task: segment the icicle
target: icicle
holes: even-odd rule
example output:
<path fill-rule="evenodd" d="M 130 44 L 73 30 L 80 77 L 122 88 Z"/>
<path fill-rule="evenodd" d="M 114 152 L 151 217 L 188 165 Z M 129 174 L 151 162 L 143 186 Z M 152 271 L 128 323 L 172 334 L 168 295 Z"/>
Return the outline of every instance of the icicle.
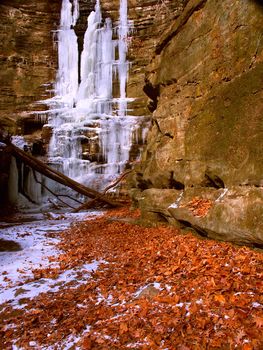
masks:
<path fill-rule="evenodd" d="M 95 12 L 91 12 L 88 18 L 88 26 L 84 36 L 84 44 L 83 51 L 81 55 L 81 82 L 79 88 L 77 99 L 77 107 L 84 107 L 88 108 L 90 102 L 89 100 L 96 97 L 96 88 L 95 84 L 96 80 L 95 73 L 97 53 L 97 46 L 96 48 L 98 33 L 98 28 L 99 24 L 96 20 L 97 17 L 101 17 Z"/>
<path fill-rule="evenodd" d="M 100 40 L 98 50 L 98 55 L 97 60 L 98 58 L 97 75 L 97 81 L 96 81 L 98 97 L 106 100 L 112 98 L 112 76 L 113 54 L 112 28 L 111 20 L 108 18 L 106 21 L 105 27 L 101 30 L 100 35 Z M 110 113 L 110 110 L 107 110 L 106 113 Z"/>
<path fill-rule="evenodd" d="M 78 0 L 73 0 L 73 10 L 72 21 L 72 25 L 75 26 L 79 17 L 79 5 Z"/>
<path fill-rule="evenodd" d="M 33 170 L 30 168 L 29 168 L 25 178 L 23 179 L 24 185 L 24 189 L 23 189 L 26 194 L 30 199 L 30 200 L 34 202 L 34 203 L 41 204 L 42 200 L 41 187 L 42 176 L 39 173 L 35 172 L 35 176 L 34 175 Z M 35 178 L 36 175 L 37 183 L 35 179 Z"/>
<path fill-rule="evenodd" d="M 12 156 L 10 168 L 10 173 L 8 185 L 8 198 L 10 203 L 12 204 L 16 204 L 18 199 L 18 171 L 16 161 L 17 160 L 13 157 Z"/>

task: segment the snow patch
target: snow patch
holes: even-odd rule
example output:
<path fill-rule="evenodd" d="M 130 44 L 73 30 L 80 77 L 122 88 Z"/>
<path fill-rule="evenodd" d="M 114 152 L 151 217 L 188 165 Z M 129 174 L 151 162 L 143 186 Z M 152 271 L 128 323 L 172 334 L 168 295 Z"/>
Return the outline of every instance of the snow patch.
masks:
<path fill-rule="evenodd" d="M 178 208 L 181 200 L 183 196 L 183 193 L 185 192 L 182 192 L 174 203 L 173 203 L 167 208 Z"/>
<path fill-rule="evenodd" d="M 11 141 L 14 145 L 21 149 L 24 149 L 22 148 L 26 145 L 28 145 L 23 136 L 12 136 Z"/>
<path fill-rule="evenodd" d="M 161 287 L 160 283 L 156 282 L 152 283 L 151 283 L 143 286 L 138 289 L 134 294 L 134 298 L 136 298 L 141 297 L 139 296 L 145 292 L 147 292 L 148 289 L 151 288 L 151 287 L 157 289 L 155 290 L 160 290 L 160 291 L 164 289 L 162 288 Z"/>
<path fill-rule="evenodd" d="M 196 303 L 196 304 L 200 305 L 204 303 L 203 302 L 202 298 L 201 298 L 197 300 Z"/>
<path fill-rule="evenodd" d="M 228 191 L 228 188 L 225 188 L 218 198 L 215 200 L 216 203 L 221 201 Z"/>
<path fill-rule="evenodd" d="M 252 307 L 255 308 L 263 308 L 263 305 L 257 302 L 252 302 Z"/>
<path fill-rule="evenodd" d="M 56 279 L 44 278 L 31 282 L 25 282 L 34 279 L 32 270 L 41 269 L 48 267 L 52 269 L 57 267 L 58 263 L 54 262 L 50 262 L 49 257 L 59 256 L 59 250 L 55 247 L 59 240 L 55 237 L 55 233 L 69 228 L 72 223 L 76 221 L 86 220 L 89 216 L 100 215 L 100 212 L 90 212 L 92 213 L 64 214 L 64 220 L 54 220 L 57 214 L 53 214 L 53 220 L 38 220 L 34 222 L 20 223 L 12 223 L 11 227 L 9 223 L 1 223 L 0 239 L 14 241 L 20 245 L 22 250 L 11 252 L 0 252 L 0 297 L 1 303 L 8 302 L 12 305 L 18 308 L 24 308 L 20 303 L 21 299 L 27 298 L 31 299 L 42 293 L 49 291 L 54 292 L 58 291 L 62 283 L 69 283 L 77 279 L 79 283 L 84 283 L 85 279 L 89 277 L 91 271 L 97 269 L 101 261 L 95 261 L 90 264 L 85 264 L 76 269 L 68 270 L 60 274 Z M 83 282 L 80 281 L 80 276 L 83 276 Z"/>
<path fill-rule="evenodd" d="M 23 309 L 25 304 L 20 301 L 28 299 L 32 299 L 38 296 L 42 293 L 53 293 L 57 292 L 66 285 L 72 282 L 77 281 L 76 287 L 80 286 L 81 284 L 85 284 L 90 276 L 90 272 L 96 271 L 100 265 L 101 261 L 94 261 L 90 264 L 85 264 L 78 268 L 65 271 L 58 276 L 58 277 L 54 279 L 50 278 L 42 278 L 36 281 L 30 282 L 25 284 L 21 287 L 17 286 L 12 288 L 9 288 L 1 292 L 0 293 L 0 298 L 3 303 L 7 302 L 17 309 Z M 71 290 L 75 288 L 74 284 L 70 286 Z"/>

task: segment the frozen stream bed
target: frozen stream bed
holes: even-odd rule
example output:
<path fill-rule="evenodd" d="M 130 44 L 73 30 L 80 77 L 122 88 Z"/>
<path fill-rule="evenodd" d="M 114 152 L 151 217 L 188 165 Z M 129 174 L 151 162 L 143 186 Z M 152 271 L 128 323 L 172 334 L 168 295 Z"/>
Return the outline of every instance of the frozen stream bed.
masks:
<path fill-rule="evenodd" d="M 99 262 L 95 261 L 93 263 L 84 265 L 74 270 L 68 270 L 62 273 L 55 278 L 41 278 L 34 282 L 32 270 L 36 269 L 49 267 L 53 268 L 56 267 L 56 263 L 50 262 L 49 257 L 58 255 L 59 251 L 55 245 L 59 242 L 56 236 L 56 232 L 62 231 L 70 227 L 73 222 L 78 222 L 86 220 L 91 217 L 102 214 L 99 211 L 95 212 L 72 214 L 57 214 L 49 213 L 48 217 L 41 214 L 32 217 L 35 221 L 21 223 L 17 222 L 8 223 L 0 222 L 0 240 L 14 241 L 21 246 L 21 250 L 16 251 L 0 252 L 0 309 L 2 304 L 6 302 L 16 308 L 23 308 L 26 299 L 30 299 L 38 295 L 43 292 L 57 292 L 62 285 L 72 282 L 80 275 L 87 278 L 90 272 L 95 270 L 99 266 Z"/>

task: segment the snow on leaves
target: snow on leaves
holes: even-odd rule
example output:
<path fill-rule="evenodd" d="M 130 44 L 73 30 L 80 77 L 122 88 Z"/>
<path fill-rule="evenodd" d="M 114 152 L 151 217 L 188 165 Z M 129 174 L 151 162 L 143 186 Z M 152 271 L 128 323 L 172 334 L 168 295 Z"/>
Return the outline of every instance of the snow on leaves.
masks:
<path fill-rule="evenodd" d="M 34 274 L 36 279 L 42 276 L 54 276 L 68 269 L 75 269 L 94 260 L 102 262 L 97 270 L 92 271 L 85 282 L 71 288 L 66 284 L 61 286 L 60 291 L 43 293 L 28 302 L 24 310 L 15 310 L 8 304 L 2 305 L 0 336 L 0 348 L 10 349 L 15 342 L 21 349 L 32 349 L 31 342 L 38 345 L 34 348 L 68 349 L 68 343 L 74 349 L 170 349 L 183 350 L 216 349 L 259 350 L 263 348 L 262 330 L 263 326 L 263 309 L 262 254 L 245 247 L 236 247 L 231 244 L 199 239 L 189 234 L 183 235 L 175 229 L 170 227 L 146 228 L 120 221 L 115 221 L 114 216 L 131 216 L 130 212 L 122 209 L 109 212 L 103 217 L 81 223 L 62 233 L 59 248 L 65 252 L 52 260 L 57 261 L 59 265 L 53 272 L 49 269 L 37 270 Z"/>

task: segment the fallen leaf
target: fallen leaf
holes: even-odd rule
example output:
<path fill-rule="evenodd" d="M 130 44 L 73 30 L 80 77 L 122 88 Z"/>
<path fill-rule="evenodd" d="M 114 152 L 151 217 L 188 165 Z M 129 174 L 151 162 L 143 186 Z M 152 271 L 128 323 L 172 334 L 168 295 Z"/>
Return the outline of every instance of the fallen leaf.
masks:
<path fill-rule="evenodd" d="M 263 317 L 258 316 L 254 316 L 253 318 L 255 323 L 256 323 L 256 327 L 260 328 L 263 327 Z"/>
<path fill-rule="evenodd" d="M 214 300 L 220 302 L 221 303 L 225 303 L 226 301 L 225 297 L 221 294 L 218 294 L 214 296 Z"/>

